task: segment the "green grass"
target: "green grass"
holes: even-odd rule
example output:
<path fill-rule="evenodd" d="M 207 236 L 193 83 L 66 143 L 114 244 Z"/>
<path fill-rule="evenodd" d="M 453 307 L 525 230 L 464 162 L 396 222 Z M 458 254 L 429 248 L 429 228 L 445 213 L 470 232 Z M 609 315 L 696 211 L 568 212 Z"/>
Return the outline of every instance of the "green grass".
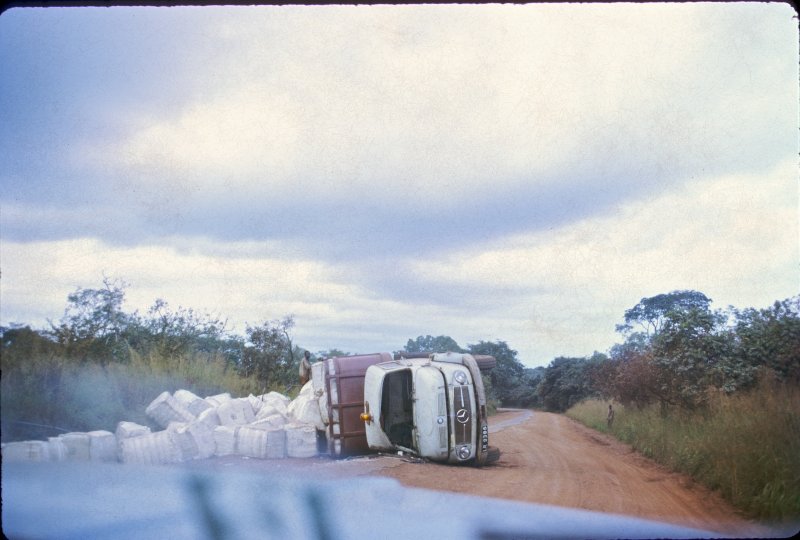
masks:
<path fill-rule="evenodd" d="M 78 364 L 53 356 L 37 356 L 16 365 L 4 367 L 0 384 L 0 413 L 3 442 L 26 439 L 39 439 L 58 434 L 60 430 L 78 431 L 105 430 L 114 431 L 118 422 L 124 420 L 151 425 L 145 414 L 146 407 L 163 391 L 173 392 L 178 389 L 187 389 L 202 397 L 227 392 L 236 398 L 259 393 L 263 390 L 255 379 L 241 377 L 219 357 L 201 353 L 165 358 L 155 354 L 143 355 L 132 353 L 131 362 L 126 364 Z M 38 428 L 34 425 L 51 426 L 58 429 Z M 286 388 L 270 388 L 281 392 L 285 394 Z"/>
<path fill-rule="evenodd" d="M 596 430 L 612 434 L 646 456 L 674 470 L 688 474 L 698 481 L 719 492 L 735 506 L 754 518 L 784 521 L 800 521 L 800 388 L 764 380 L 756 389 L 729 396 L 715 394 L 706 410 L 689 414 L 672 413 L 662 418 L 656 405 L 642 409 L 615 406 L 615 420 L 610 430 L 606 424 L 608 402 L 593 400 L 581 402 L 567 411 L 567 415 Z"/>

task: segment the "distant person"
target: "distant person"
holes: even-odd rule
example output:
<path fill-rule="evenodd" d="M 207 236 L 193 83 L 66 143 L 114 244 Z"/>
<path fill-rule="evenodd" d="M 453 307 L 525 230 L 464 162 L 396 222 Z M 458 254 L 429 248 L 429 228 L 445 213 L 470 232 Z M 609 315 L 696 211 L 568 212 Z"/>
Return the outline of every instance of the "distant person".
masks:
<path fill-rule="evenodd" d="M 610 429 L 612 426 L 614 419 L 614 414 L 615 414 L 611 404 L 610 403 L 608 407 L 607 422 L 607 427 Z"/>
<path fill-rule="evenodd" d="M 301 360 L 299 368 L 299 377 L 301 386 L 305 385 L 309 380 L 311 376 L 310 352 L 307 350 L 304 352 L 304 356 Z"/>

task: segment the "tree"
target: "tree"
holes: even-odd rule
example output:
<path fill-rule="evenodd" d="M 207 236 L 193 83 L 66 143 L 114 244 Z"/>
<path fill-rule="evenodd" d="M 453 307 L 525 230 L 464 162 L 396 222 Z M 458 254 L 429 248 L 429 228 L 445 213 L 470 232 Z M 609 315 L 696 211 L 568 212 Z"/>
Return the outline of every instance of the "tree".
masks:
<path fill-rule="evenodd" d="M 591 367 L 595 362 L 585 358 L 558 357 L 551 362 L 545 370 L 544 375 L 538 387 L 538 392 L 544 407 L 550 411 L 563 412 L 583 399 L 595 394 L 591 381 Z"/>
<path fill-rule="evenodd" d="M 742 364 L 753 367 L 764 366 L 774 371 L 780 379 L 800 383 L 800 295 L 781 301 L 776 301 L 771 307 L 760 310 L 750 308 L 736 313 L 738 319 L 735 329 L 738 340 L 736 353 Z"/>
<path fill-rule="evenodd" d="M 442 335 L 434 337 L 430 335 L 423 336 L 419 336 L 414 340 L 409 339 L 405 347 L 404 351 L 410 353 L 437 352 L 465 352 L 451 337 Z"/>
<path fill-rule="evenodd" d="M 343 351 L 339 349 L 335 348 L 330 348 L 332 349 L 318 351 L 316 355 L 319 359 L 326 358 L 339 357 L 343 356 L 347 356 L 351 355 L 351 353 Z"/>
<path fill-rule="evenodd" d="M 544 377 L 545 368 L 540 366 L 535 368 L 524 368 L 520 382 L 520 384 L 510 389 L 505 404 L 525 408 L 533 408 L 541 406 L 541 399 L 538 392 L 538 386 Z"/>
<path fill-rule="evenodd" d="M 68 296 L 68 304 L 59 325 L 51 324 L 51 334 L 63 348 L 66 355 L 70 357 L 77 357 L 83 360 L 90 358 L 96 359 L 104 363 L 109 360 L 122 360 L 127 357 L 127 347 L 123 335 L 130 321 L 128 316 L 120 309 L 124 301 L 126 284 L 120 280 L 112 281 L 104 276 L 102 288 L 94 289 L 79 288 Z"/>
<path fill-rule="evenodd" d="M 634 323 L 642 328 L 648 337 L 658 333 L 672 312 L 678 312 L 696 308 L 701 311 L 708 311 L 711 300 L 702 293 L 691 290 L 678 290 L 672 292 L 641 299 L 637 305 L 625 311 L 624 318 L 626 324 L 617 326 L 617 331 L 624 334 L 632 332 Z"/>
<path fill-rule="evenodd" d="M 44 333 L 34 330 L 28 325 L 22 326 L 13 324 L 9 327 L 0 327 L 0 369 L 7 375 L 10 369 L 39 356 L 53 356 L 58 352 L 59 346 Z"/>
<path fill-rule="evenodd" d="M 645 299 L 625 313 L 625 325 L 618 326 L 618 330 L 627 336 L 626 343 L 612 347 L 612 364 L 599 371 L 598 387 L 625 404 L 632 403 L 641 407 L 652 401 L 658 401 L 664 414 L 670 406 L 690 411 L 706 403 L 711 388 L 729 392 L 748 386 L 755 381 L 755 369 L 737 353 L 737 344 L 742 341 L 729 321 L 737 319 L 736 311 L 712 311 L 709 307 L 710 300 L 704 294 L 694 291 L 674 291 L 667 294 Z M 634 322 L 645 332 L 632 332 Z"/>
<path fill-rule="evenodd" d="M 499 340 L 495 342 L 480 341 L 480 343 L 468 345 L 469 352 L 474 355 L 490 355 L 495 357 L 497 364 L 489 373 L 489 378 L 496 398 L 504 405 L 512 404 L 513 398 L 518 392 L 517 387 L 524 384 L 523 376 L 524 366 L 517 358 L 517 351 L 510 348 L 506 342 Z"/>
<path fill-rule="evenodd" d="M 206 352 L 220 352 L 225 349 L 226 335 L 226 321 L 208 314 L 202 314 L 193 310 L 180 307 L 176 310 L 172 310 L 164 299 L 157 299 L 148 311 L 147 319 L 137 321 L 146 331 L 146 338 L 150 346 L 154 347 L 162 354 L 170 357 L 186 353 L 191 350 Z"/>
<path fill-rule="evenodd" d="M 283 319 L 264 322 L 258 326 L 252 327 L 248 325 L 246 328 L 247 342 L 243 352 L 240 373 L 246 377 L 254 376 L 262 384 L 264 389 L 276 386 L 288 386 L 296 383 L 298 365 L 294 358 L 293 347 L 290 331 L 294 326 L 294 320 L 292 316 L 288 316 Z"/>

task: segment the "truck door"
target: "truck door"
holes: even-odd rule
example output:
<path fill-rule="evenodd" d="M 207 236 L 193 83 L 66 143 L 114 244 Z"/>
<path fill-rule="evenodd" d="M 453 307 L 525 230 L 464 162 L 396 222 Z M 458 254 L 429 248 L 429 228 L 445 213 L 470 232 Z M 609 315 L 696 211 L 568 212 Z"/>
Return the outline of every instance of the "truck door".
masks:
<path fill-rule="evenodd" d="M 416 370 L 414 385 L 414 410 L 416 433 L 416 445 L 419 455 L 431 459 L 440 460 L 447 457 L 449 448 L 449 431 L 445 375 L 437 368 L 432 366 L 423 366 Z"/>

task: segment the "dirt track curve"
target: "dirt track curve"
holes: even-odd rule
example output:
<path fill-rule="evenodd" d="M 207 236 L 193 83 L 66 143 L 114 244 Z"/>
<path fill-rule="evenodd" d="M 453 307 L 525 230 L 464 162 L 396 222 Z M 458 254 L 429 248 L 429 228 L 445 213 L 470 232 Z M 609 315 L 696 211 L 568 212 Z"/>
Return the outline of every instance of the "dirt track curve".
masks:
<path fill-rule="evenodd" d="M 682 475 L 670 472 L 631 450 L 628 446 L 584 426 L 562 415 L 524 411 L 503 411 L 489 420 L 495 425 L 502 425 L 506 421 L 524 415 L 521 422 L 503 429 L 491 435 L 491 445 L 501 448 L 501 460 L 493 466 L 480 469 L 459 467 L 458 474 L 453 474 L 454 468 L 428 463 L 403 463 L 372 473 L 398 479 L 404 485 L 439 490 L 461 492 L 464 486 L 473 486 L 470 493 L 476 495 L 621 514 L 698 528 L 734 536 L 761 537 L 770 535 L 770 530 L 742 518 L 720 497 Z"/>

